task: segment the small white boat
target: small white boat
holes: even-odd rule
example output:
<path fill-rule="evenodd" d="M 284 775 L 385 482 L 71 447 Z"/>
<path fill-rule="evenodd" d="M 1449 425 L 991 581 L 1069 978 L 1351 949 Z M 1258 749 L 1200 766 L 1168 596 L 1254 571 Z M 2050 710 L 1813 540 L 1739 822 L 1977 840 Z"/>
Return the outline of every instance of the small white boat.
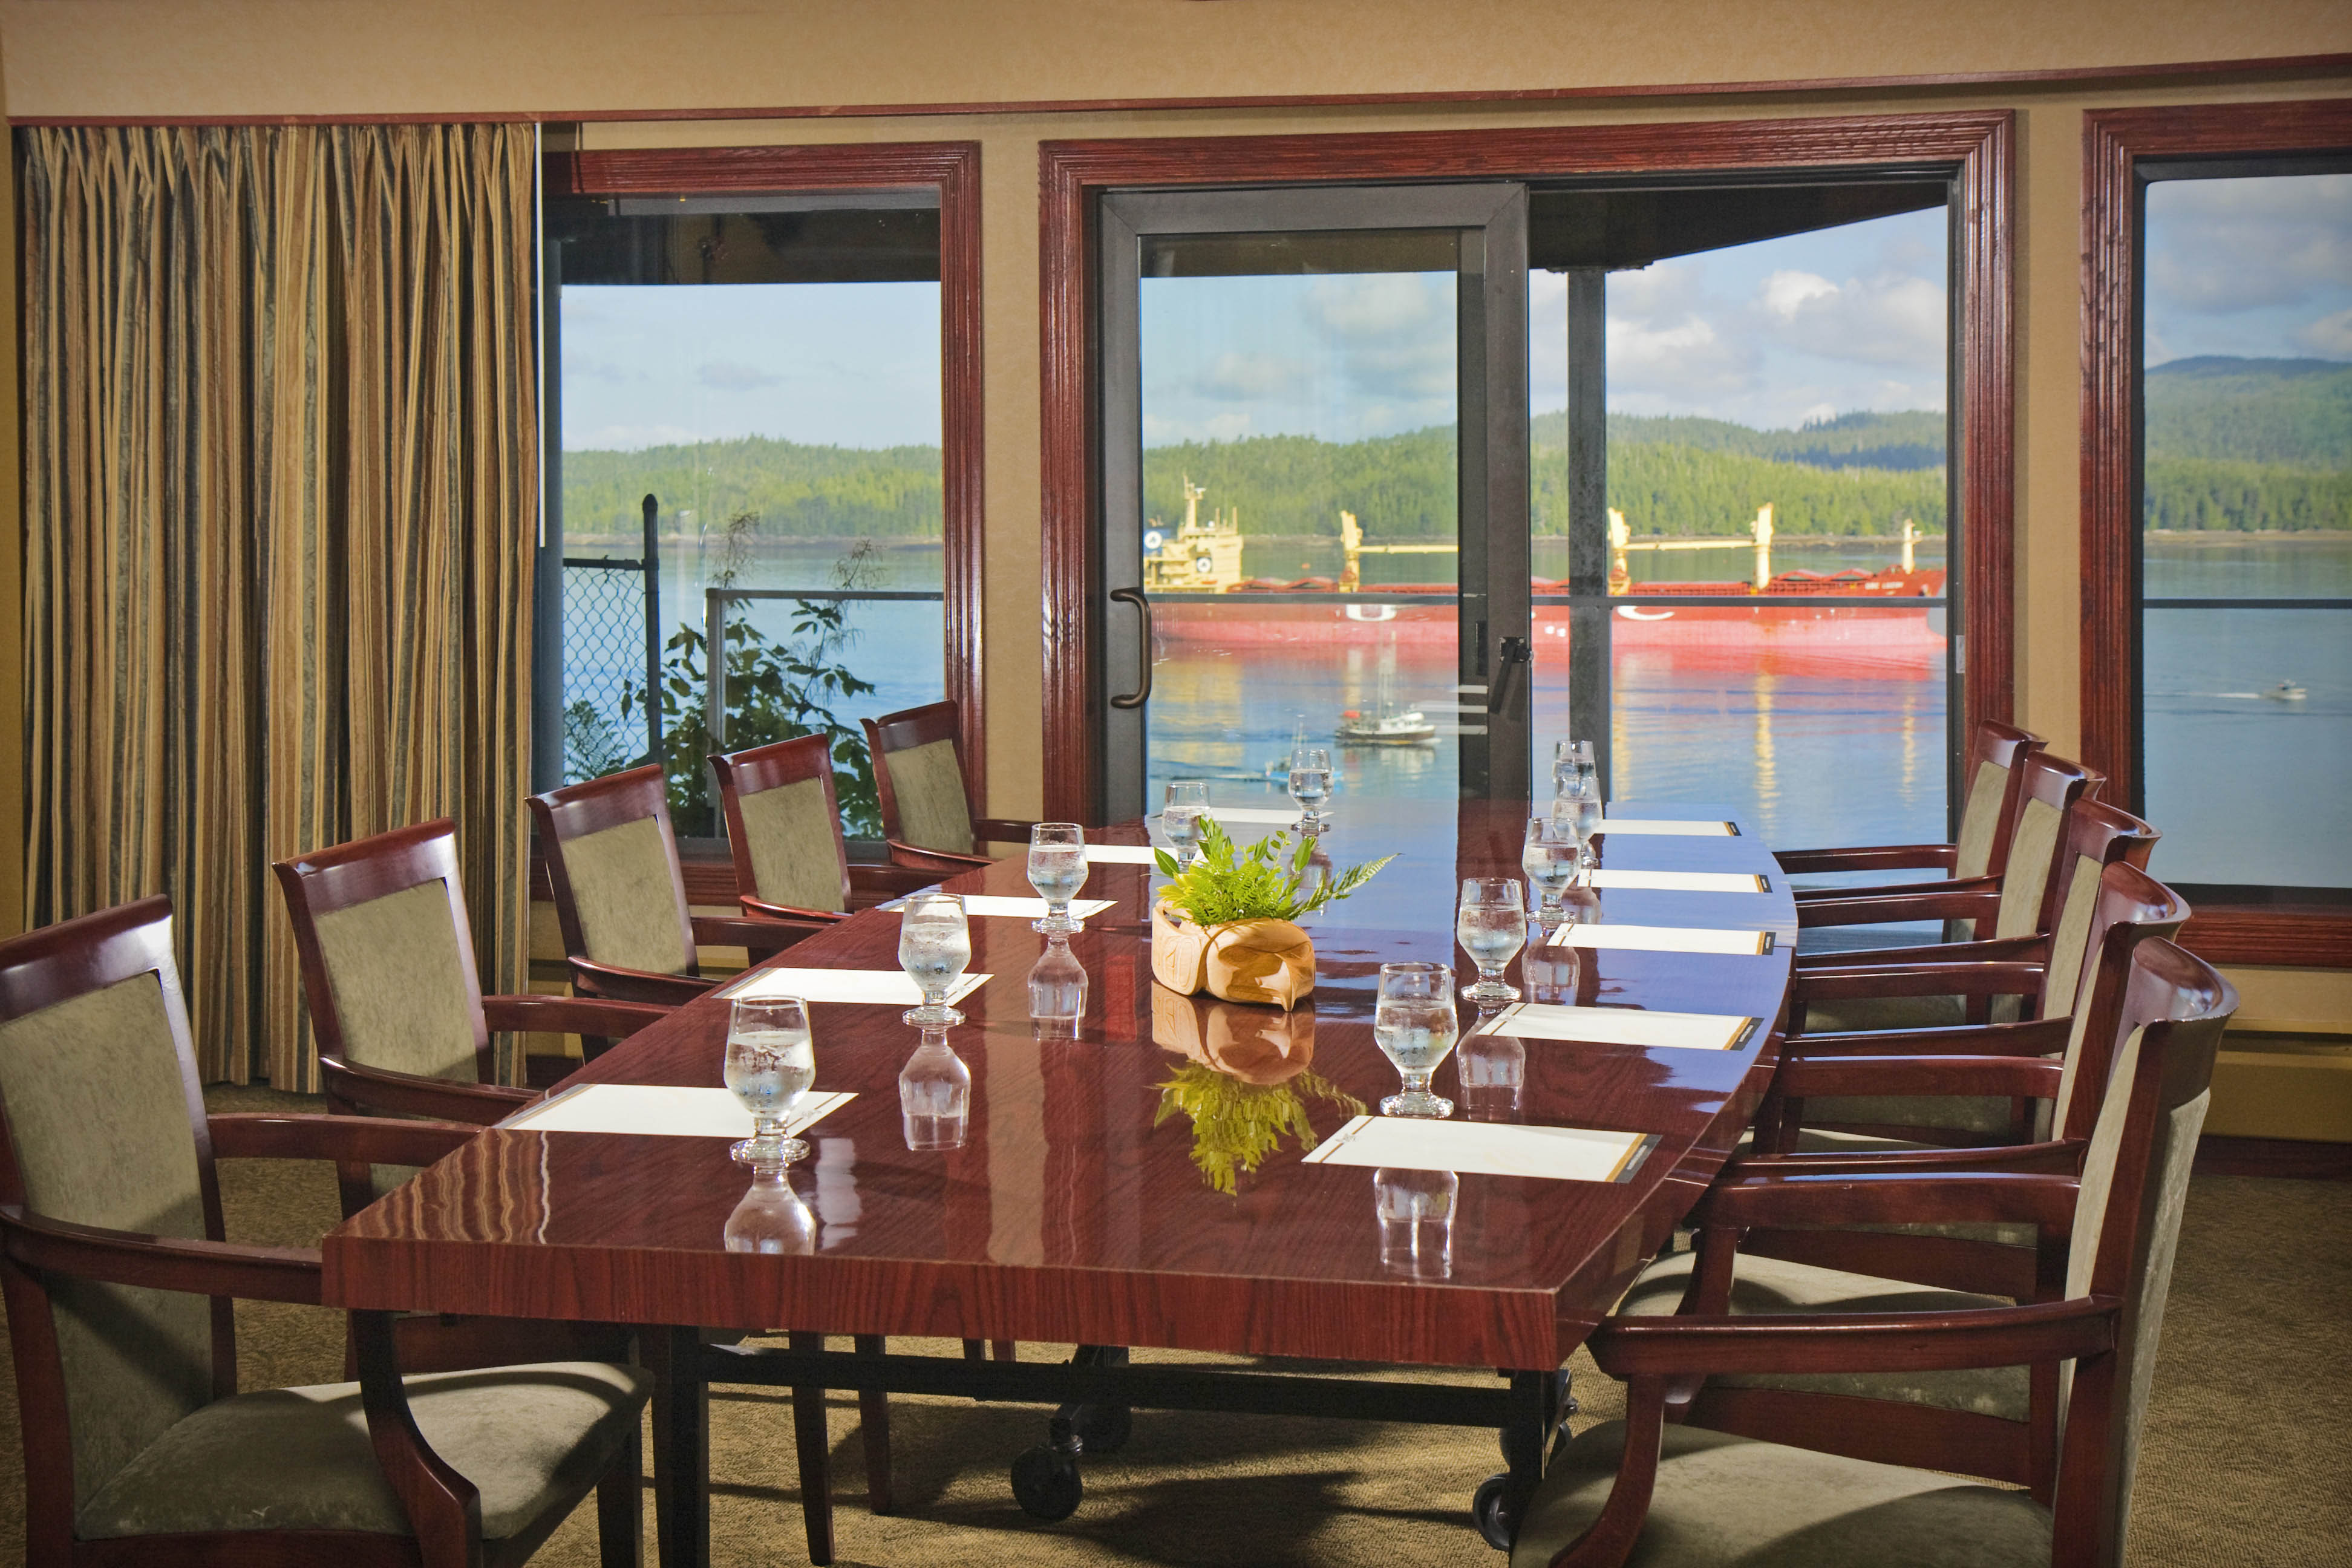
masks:
<path fill-rule="evenodd" d="M 2307 689 L 2302 685 L 2291 679 L 2282 681 L 2260 693 L 2263 699 L 2283 701 L 2299 701 L 2307 699 Z"/>
<path fill-rule="evenodd" d="M 1342 744 L 1411 745 L 1432 740 L 1436 736 L 1436 726 L 1416 709 L 1399 711 L 1390 708 L 1375 717 L 1367 717 L 1355 710 L 1344 710 L 1335 729 L 1335 738 Z"/>

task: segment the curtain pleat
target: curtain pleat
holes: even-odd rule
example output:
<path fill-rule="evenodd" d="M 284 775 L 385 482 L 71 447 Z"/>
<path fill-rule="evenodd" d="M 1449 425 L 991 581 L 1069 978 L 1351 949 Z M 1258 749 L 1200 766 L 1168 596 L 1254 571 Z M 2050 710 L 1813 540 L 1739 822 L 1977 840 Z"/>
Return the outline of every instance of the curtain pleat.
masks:
<path fill-rule="evenodd" d="M 456 819 L 486 989 L 521 989 L 527 942 L 528 680 L 538 439 L 531 289 L 532 142 L 527 128 L 483 126 L 52 129 L 18 132 L 25 310 L 28 905 L 43 923 L 161 890 L 169 893 L 206 1076 L 315 1087 L 290 932 L 268 869 L 269 861 L 436 816 Z"/>

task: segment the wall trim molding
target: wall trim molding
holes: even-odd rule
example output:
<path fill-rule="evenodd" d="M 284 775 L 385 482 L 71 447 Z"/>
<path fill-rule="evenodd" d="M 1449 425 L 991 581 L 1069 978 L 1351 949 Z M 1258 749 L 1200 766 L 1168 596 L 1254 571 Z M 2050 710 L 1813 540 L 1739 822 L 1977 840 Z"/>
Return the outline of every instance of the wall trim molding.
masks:
<path fill-rule="evenodd" d="M 1533 104 L 1948 90 L 1980 87 L 2254 81 L 2352 72 L 2352 53 L 2325 54 L 2052 68 L 1680 83 L 1598 84 L 1524 89 L 1460 89 L 1407 92 L 1024 100 L 737 107 L 538 110 L 456 110 L 429 113 L 135 116 L 22 116 L 8 122 L 27 126 L 402 123 L 469 121 L 563 123 L 580 122 L 1045 115 L 1476 104 Z"/>
<path fill-rule="evenodd" d="M 1412 179 L 1493 179 L 1633 173 L 1901 168 L 1955 176 L 1959 240 L 1953 273 L 1961 402 L 1954 468 L 1961 506 L 1968 644 L 1965 721 L 2011 719 L 2013 696 L 2015 113 L 2006 110 L 1840 117 L 1460 131 L 1046 142 L 1040 148 L 1044 780 L 1045 813 L 1065 820 L 1089 820 L 1096 792 L 1094 708 L 1099 685 L 1093 593 L 1099 528 L 1094 214 L 1099 195 L 1114 188 Z"/>
<path fill-rule="evenodd" d="M 574 195 L 921 187 L 937 190 L 940 213 L 943 546 L 943 627 L 946 694 L 960 704 L 967 795 L 985 815 L 986 760 L 982 558 L 985 511 L 980 144 L 973 141 L 649 150 L 550 153 L 541 174 L 551 193 Z"/>

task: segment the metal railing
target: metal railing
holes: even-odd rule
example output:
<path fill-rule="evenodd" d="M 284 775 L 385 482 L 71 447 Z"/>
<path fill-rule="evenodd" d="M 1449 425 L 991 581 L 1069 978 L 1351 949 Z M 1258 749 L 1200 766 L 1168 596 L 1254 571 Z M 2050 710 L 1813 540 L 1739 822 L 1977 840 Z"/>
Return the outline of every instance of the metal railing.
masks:
<path fill-rule="evenodd" d="M 713 751 L 724 750 L 727 740 L 727 610 L 730 604 L 740 601 L 888 602 L 944 602 L 943 591 L 837 589 L 749 589 L 711 587 L 705 591 L 705 723 Z"/>

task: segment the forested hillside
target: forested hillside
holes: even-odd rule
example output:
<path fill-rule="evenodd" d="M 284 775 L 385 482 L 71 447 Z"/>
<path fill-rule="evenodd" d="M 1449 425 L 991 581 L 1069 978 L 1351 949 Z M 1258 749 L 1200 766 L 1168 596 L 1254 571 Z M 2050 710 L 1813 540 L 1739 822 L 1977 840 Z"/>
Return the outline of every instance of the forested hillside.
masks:
<path fill-rule="evenodd" d="M 1743 533 L 1759 505 L 1769 500 L 1784 535 L 1891 535 L 1907 517 L 1931 534 L 1945 529 L 1945 416 L 1932 412 L 1858 413 L 1791 430 L 1759 430 L 1708 418 L 1611 416 L 1609 496 L 1636 533 Z M 2157 366 L 2147 377 L 2147 526 L 2165 529 L 2308 531 L 2352 529 L 2352 366 L 2315 361 L 2200 358 Z M 942 516 L 939 449 L 923 446 L 868 450 L 751 438 L 697 446 L 563 454 L 563 525 L 571 536 L 633 534 L 643 494 L 657 494 L 668 530 L 682 509 L 713 529 L 739 512 L 755 512 L 770 538 L 936 538 Z M 1354 511 L 1372 538 L 1392 542 L 1448 536 L 1455 531 L 1454 430 L 1443 426 L 1348 444 L 1283 436 L 1154 447 L 1144 454 L 1145 512 L 1167 524 L 1181 519 L 1183 478 L 1207 489 L 1207 508 L 1239 510 L 1252 534 L 1336 535 L 1340 510 Z M 1540 535 L 1566 533 L 1565 416 L 1555 410 L 1532 421 L 1535 530 Z"/>

